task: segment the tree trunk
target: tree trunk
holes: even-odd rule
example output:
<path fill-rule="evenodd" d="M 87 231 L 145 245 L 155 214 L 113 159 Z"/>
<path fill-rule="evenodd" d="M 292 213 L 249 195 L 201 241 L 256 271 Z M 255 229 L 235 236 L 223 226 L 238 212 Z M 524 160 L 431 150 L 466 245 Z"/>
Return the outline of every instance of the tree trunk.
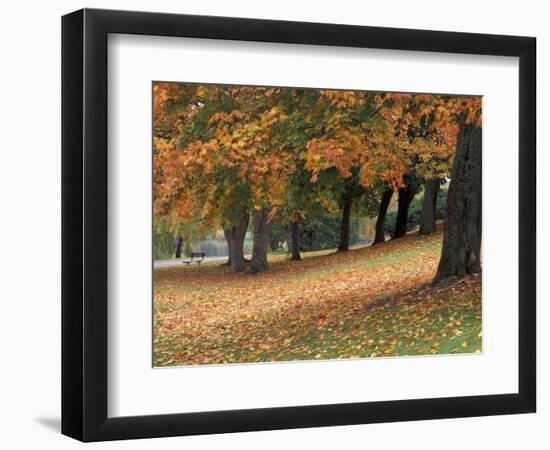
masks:
<path fill-rule="evenodd" d="M 407 231 L 408 212 L 410 204 L 416 193 L 411 184 L 407 184 L 405 188 L 399 189 L 398 194 L 398 209 L 393 238 L 399 238 L 405 235 Z"/>
<path fill-rule="evenodd" d="M 270 210 L 268 207 L 254 212 L 254 230 L 253 245 L 251 265 L 251 273 L 258 273 L 268 271 L 267 253 L 272 231 L 273 224 L 269 217 Z"/>
<path fill-rule="evenodd" d="M 298 221 L 291 221 L 291 261 L 297 261 L 301 260 L 299 245 L 299 225 Z"/>
<path fill-rule="evenodd" d="M 393 189 L 387 189 L 383 192 L 381 200 L 379 211 L 376 223 L 375 232 L 375 237 L 373 243 L 373 245 L 383 242 L 385 242 L 385 222 L 388 208 L 390 204 L 393 193 Z"/>
<path fill-rule="evenodd" d="M 227 245 L 228 249 L 228 259 L 223 265 L 231 266 L 231 255 L 232 233 L 230 232 L 231 228 L 232 227 L 224 227 L 222 226 Z"/>
<path fill-rule="evenodd" d="M 242 213 L 241 219 L 235 224 L 223 227 L 225 237 L 227 241 L 229 258 L 227 264 L 231 266 L 231 271 L 236 273 L 243 272 L 245 268 L 244 249 L 244 241 L 249 221 L 249 216 L 248 211 Z"/>
<path fill-rule="evenodd" d="M 179 236 L 176 243 L 175 256 L 176 259 L 180 259 L 181 257 L 182 250 L 183 244 L 183 237 Z"/>
<path fill-rule="evenodd" d="M 424 189 L 423 209 L 422 209 L 420 229 L 419 233 L 422 235 L 428 235 L 434 233 L 436 230 L 436 203 L 440 185 L 440 181 L 437 177 L 426 181 Z"/>
<path fill-rule="evenodd" d="M 350 222 L 353 199 L 349 199 L 345 201 L 342 211 L 342 218 L 340 230 L 340 239 L 338 249 L 338 251 L 349 251 L 350 231 Z"/>
<path fill-rule="evenodd" d="M 436 276 L 433 282 L 437 282 L 449 277 L 462 276 L 481 271 L 481 261 L 480 257 L 481 245 L 481 208 L 482 204 L 481 191 L 482 174 L 481 170 L 482 158 L 482 130 L 474 125 L 461 123 L 458 138 L 447 202 L 447 216 L 445 221 L 442 251 Z"/>

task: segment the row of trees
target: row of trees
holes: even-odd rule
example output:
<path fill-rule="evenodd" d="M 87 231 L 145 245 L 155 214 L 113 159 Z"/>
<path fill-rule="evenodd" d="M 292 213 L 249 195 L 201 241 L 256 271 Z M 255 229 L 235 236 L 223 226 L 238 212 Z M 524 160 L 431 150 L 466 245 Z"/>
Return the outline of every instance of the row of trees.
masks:
<path fill-rule="evenodd" d="M 341 216 L 339 251 L 349 250 L 350 219 L 354 211 L 377 211 L 375 244 L 385 240 L 385 219 L 392 197 L 397 193 L 398 212 L 393 237 L 398 238 L 406 233 L 409 206 L 417 193 L 425 189 L 420 233 L 428 234 L 435 231 L 435 210 L 437 194 L 442 181 L 451 178 L 442 256 L 437 279 L 479 270 L 481 187 L 481 99 L 465 97 L 381 93 L 375 92 L 154 83 L 154 207 L 155 223 L 167 223 L 180 229 L 202 233 L 222 228 L 229 247 L 229 264 L 233 272 L 245 271 L 243 243 L 252 218 L 253 240 L 251 273 L 267 271 L 267 255 L 274 221 L 291 228 L 292 259 L 299 260 L 299 223 L 339 212 Z"/>

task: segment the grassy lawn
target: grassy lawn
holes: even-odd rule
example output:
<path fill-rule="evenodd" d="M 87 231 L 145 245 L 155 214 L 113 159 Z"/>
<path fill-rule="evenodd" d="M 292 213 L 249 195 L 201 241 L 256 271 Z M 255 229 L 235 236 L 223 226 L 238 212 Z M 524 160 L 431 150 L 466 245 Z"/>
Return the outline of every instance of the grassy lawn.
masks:
<path fill-rule="evenodd" d="M 476 275 L 447 281 L 434 286 L 430 284 L 439 260 L 442 236 L 440 232 L 430 237 L 420 237 L 414 234 L 373 247 L 357 248 L 344 253 L 312 252 L 299 262 L 290 262 L 286 256 L 278 255 L 270 258 L 270 272 L 257 275 L 233 274 L 218 262 L 201 266 L 160 268 L 154 271 L 154 364 L 160 366 L 351 358 L 481 352 L 482 347 L 481 320 L 481 275 Z"/>

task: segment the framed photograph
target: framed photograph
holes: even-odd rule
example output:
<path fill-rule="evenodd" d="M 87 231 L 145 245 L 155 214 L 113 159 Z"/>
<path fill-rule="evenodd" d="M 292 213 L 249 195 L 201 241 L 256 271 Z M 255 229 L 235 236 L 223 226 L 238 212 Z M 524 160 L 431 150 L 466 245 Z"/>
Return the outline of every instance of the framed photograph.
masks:
<path fill-rule="evenodd" d="M 536 187 L 536 39 L 523 37 L 230 18 L 84 9 L 62 17 L 62 433 L 83 441 L 93 441 L 536 412 L 536 285 L 535 281 Z"/>

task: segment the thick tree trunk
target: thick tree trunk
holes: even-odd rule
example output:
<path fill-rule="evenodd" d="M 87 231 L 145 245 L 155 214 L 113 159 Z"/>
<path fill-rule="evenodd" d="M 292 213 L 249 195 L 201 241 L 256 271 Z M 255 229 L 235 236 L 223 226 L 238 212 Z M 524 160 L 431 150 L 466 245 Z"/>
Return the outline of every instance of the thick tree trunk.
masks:
<path fill-rule="evenodd" d="M 423 207 L 421 217 L 421 221 L 419 233 L 422 235 L 428 235 L 434 233 L 436 230 L 436 203 L 440 185 L 440 181 L 437 177 L 426 181 L 424 188 L 424 192 Z"/>
<path fill-rule="evenodd" d="M 338 251 L 349 251 L 350 231 L 350 226 L 351 212 L 353 200 L 349 199 L 345 201 L 342 211 L 342 217 L 340 231 L 340 238 L 339 242 Z"/>
<path fill-rule="evenodd" d="M 232 273 L 243 272 L 245 268 L 244 249 L 244 241 L 249 221 L 249 215 L 247 211 L 242 213 L 242 215 L 239 221 L 235 224 L 223 227 L 228 246 L 228 252 L 229 256 L 227 265 L 230 265 Z"/>
<path fill-rule="evenodd" d="M 298 221 L 291 221 L 291 261 L 297 261 L 301 260 L 299 245 L 299 225 Z"/>
<path fill-rule="evenodd" d="M 176 259 L 182 258 L 181 257 L 183 245 L 183 237 L 179 236 L 176 243 L 175 256 Z"/>
<path fill-rule="evenodd" d="M 268 270 L 267 254 L 272 231 L 273 224 L 269 217 L 270 209 L 264 208 L 265 209 L 254 211 L 254 230 L 253 245 L 251 265 L 251 273 L 255 273 L 264 272 Z"/>
<path fill-rule="evenodd" d="M 372 245 L 374 245 L 385 241 L 385 222 L 388 208 L 390 204 L 393 193 L 393 189 L 387 189 L 383 192 L 381 200 L 379 211 L 376 223 L 374 240 Z"/>
<path fill-rule="evenodd" d="M 481 271 L 481 261 L 480 257 L 481 245 L 481 208 L 482 204 L 481 191 L 482 174 L 481 170 L 482 158 L 482 130 L 474 125 L 468 125 L 461 123 L 457 142 L 457 146 L 448 193 L 447 208 L 447 216 L 445 221 L 442 251 L 437 273 L 434 282 L 450 277 L 461 276 Z"/>
<path fill-rule="evenodd" d="M 398 209 L 393 238 L 399 238 L 405 235 L 407 231 L 408 212 L 410 204 L 416 193 L 411 184 L 407 184 L 405 188 L 399 189 L 398 194 Z"/>

